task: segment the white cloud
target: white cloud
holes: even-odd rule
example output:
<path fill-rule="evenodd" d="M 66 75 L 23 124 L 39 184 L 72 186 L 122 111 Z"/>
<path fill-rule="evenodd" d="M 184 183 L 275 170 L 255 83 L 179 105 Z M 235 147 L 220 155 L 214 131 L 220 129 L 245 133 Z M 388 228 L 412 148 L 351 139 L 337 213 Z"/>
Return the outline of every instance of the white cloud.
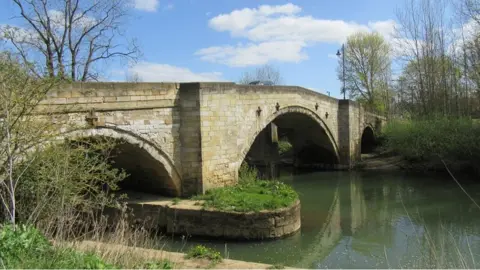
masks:
<path fill-rule="evenodd" d="M 10 39 L 18 43 L 24 43 L 26 42 L 31 44 L 36 43 L 40 39 L 39 34 L 35 30 L 27 28 L 10 25 L 4 25 L 0 24 L 0 39 L 5 38 Z M 50 20 L 50 24 L 52 28 L 52 32 L 54 35 L 56 40 L 60 40 L 63 34 L 65 25 L 65 16 L 64 12 L 56 10 L 48 10 L 48 17 Z M 82 29 L 86 28 L 91 27 L 97 22 L 95 18 L 85 15 L 81 17 L 78 13 L 73 19 L 72 25 L 74 29 Z M 43 19 L 46 21 L 46 18 Z"/>
<path fill-rule="evenodd" d="M 216 81 L 225 81 L 222 78 L 222 73 L 218 72 L 214 72 L 196 73 L 186 68 L 178 67 L 166 64 L 162 64 L 147 62 L 139 62 L 128 69 L 128 74 L 136 74 L 142 81 L 151 82 L 193 82 Z"/>
<path fill-rule="evenodd" d="M 245 30 L 250 27 L 253 27 L 263 22 L 269 21 L 272 18 L 268 16 L 270 16 L 282 14 L 289 15 L 297 13 L 301 11 L 301 8 L 295 5 L 291 4 L 288 4 L 280 6 L 274 6 L 262 5 L 255 9 L 246 8 L 239 10 L 235 10 L 228 14 L 222 14 L 215 17 L 210 20 L 209 25 L 214 29 L 218 31 L 229 31 L 234 34 Z"/>
<path fill-rule="evenodd" d="M 22 43 L 26 42 L 32 44 L 33 44 L 37 43 L 38 39 L 38 35 L 35 31 L 28 29 L 11 25 L 0 25 L 0 40 L 11 40 L 14 42 L 18 43 Z"/>
<path fill-rule="evenodd" d="M 241 43 L 235 46 L 229 45 L 215 46 L 198 50 L 195 54 L 204 60 L 236 67 L 264 64 L 271 61 L 298 62 L 309 58 L 304 49 L 309 46 L 319 43 L 343 43 L 349 35 L 359 31 L 376 31 L 384 35 L 391 35 L 395 24 L 393 20 L 371 22 L 365 25 L 354 22 L 348 22 L 341 20 L 330 20 L 315 18 L 311 16 L 305 16 L 300 14 L 302 10 L 299 6 L 289 3 L 289 4 L 273 6 L 267 5 L 262 5 L 257 8 L 246 8 L 233 11 L 227 14 L 221 14 L 209 20 L 209 26 L 213 29 L 220 32 L 229 32 L 232 37 L 245 39 L 249 41 L 246 46 Z"/>
<path fill-rule="evenodd" d="M 457 53 L 462 53 L 463 51 L 463 45 L 468 42 L 474 40 L 475 36 L 479 33 L 480 29 L 480 25 L 473 19 L 471 19 L 466 22 L 460 26 L 454 29 L 453 28 L 452 35 L 453 42 L 451 45 L 449 49 Z"/>
<path fill-rule="evenodd" d="M 221 46 L 211 47 L 199 50 L 195 54 L 200 56 L 201 59 L 206 61 L 224 63 L 233 67 L 241 67 L 255 65 L 265 64 L 270 61 L 293 62 L 297 62 L 309 58 L 303 50 L 304 43 L 300 41 L 268 41 L 257 44 L 253 43 L 245 44 L 247 45 L 240 44 L 236 46 Z"/>
<path fill-rule="evenodd" d="M 76 28 L 92 27 L 96 22 L 97 22 L 95 18 L 86 15 L 82 16 L 79 14 L 76 15 L 78 16 L 74 16 L 72 25 Z M 48 16 L 51 21 L 53 26 L 60 28 L 63 28 L 65 23 L 65 13 L 61 11 L 57 10 L 49 10 L 48 12 Z"/>
<path fill-rule="evenodd" d="M 135 9 L 141 10 L 149 12 L 155 12 L 157 9 L 159 4 L 159 0 L 134 0 L 134 5 Z"/>
<path fill-rule="evenodd" d="M 377 32 L 382 35 L 388 40 L 390 40 L 394 38 L 395 26 L 396 28 L 396 22 L 393 20 L 385 20 L 387 21 L 383 21 L 369 22 L 368 25 L 374 32 Z"/>

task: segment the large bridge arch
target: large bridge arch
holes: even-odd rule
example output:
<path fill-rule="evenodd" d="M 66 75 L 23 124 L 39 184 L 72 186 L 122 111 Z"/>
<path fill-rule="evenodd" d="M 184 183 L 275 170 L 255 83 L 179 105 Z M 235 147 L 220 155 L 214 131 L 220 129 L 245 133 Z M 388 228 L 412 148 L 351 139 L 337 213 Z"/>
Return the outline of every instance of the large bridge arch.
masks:
<path fill-rule="evenodd" d="M 127 164 L 136 165 L 140 166 L 139 170 L 146 170 L 150 171 L 152 177 L 157 178 L 161 176 L 162 179 L 157 179 L 163 182 L 151 183 L 159 186 L 154 186 L 152 191 L 162 187 L 168 187 L 168 191 L 163 195 L 178 196 L 182 195 L 182 185 L 180 175 L 175 166 L 167 154 L 158 147 L 145 139 L 138 136 L 131 132 L 116 128 L 93 128 L 89 129 L 78 130 L 64 134 L 62 137 L 65 139 L 74 139 L 89 138 L 104 137 L 122 141 L 124 142 L 120 146 L 129 154 L 138 154 L 138 156 L 124 156 L 120 166 Z"/>
<path fill-rule="evenodd" d="M 290 114 L 300 114 L 314 121 L 325 133 L 332 148 L 333 152 L 338 162 L 340 159 L 339 150 L 337 142 L 331 131 L 331 130 L 328 126 L 318 114 L 311 110 L 307 108 L 301 106 L 297 106 L 288 106 L 281 108 L 271 113 L 266 117 L 262 117 L 262 119 L 257 119 L 257 124 L 247 133 L 245 141 L 241 149 L 236 165 L 236 169 L 238 170 L 243 162 L 256 139 L 259 135 L 269 124 L 273 122 L 280 117 Z"/>

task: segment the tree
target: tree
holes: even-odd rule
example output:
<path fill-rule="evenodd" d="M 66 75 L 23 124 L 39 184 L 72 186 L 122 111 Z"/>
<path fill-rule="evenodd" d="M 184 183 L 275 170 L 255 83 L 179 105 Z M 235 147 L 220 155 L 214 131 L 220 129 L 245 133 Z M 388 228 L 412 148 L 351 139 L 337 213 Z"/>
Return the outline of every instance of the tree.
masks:
<path fill-rule="evenodd" d="M 455 46 L 459 38 L 450 34 L 455 31 L 448 27 L 450 21 L 447 17 L 447 2 L 443 0 L 406 0 L 404 9 L 397 13 L 399 25 L 397 29 L 397 47 L 404 65 L 403 73 L 408 81 L 412 82 L 408 86 L 415 103 L 414 108 L 416 116 L 465 114 L 468 106 L 463 106 L 463 100 L 468 99 L 465 87 L 459 83 L 465 81 L 466 77 L 461 71 L 460 67 L 464 65 L 464 54 L 459 57 Z"/>
<path fill-rule="evenodd" d="M 99 76 L 100 63 L 114 58 L 135 59 L 138 55 L 138 48 L 132 40 L 123 40 L 122 25 L 127 16 L 128 0 L 13 0 L 19 10 L 20 18 L 24 20 L 26 24 L 25 28 L 10 26 L 3 27 L 1 37 L 9 42 L 21 56 L 24 62 L 39 62 L 45 64 L 29 67 L 38 76 L 54 77 L 76 81 L 98 80 Z"/>
<path fill-rule="evenodd" d="M 38 106 L 52 88 L 57 87 L 58 79 L 39 78 L 30 73 L 30 67 L 23 65 L 18 58 L 8 53 L 0 53 L 0 217 L 0 221 L 8 220 L 14 227 L 17 221 L 55 227 L 55 233 L 69 233 L 63 229 L 78 224 L 79 213 L 89 214 L 115 201 L 104 189 L 105 185 L 116 190 L 116 185 L 126 175 L 111 167 L 108 155 L 115 143 L 107 140 L 97 141 L 79 144 L 62 143 L 55 139 L 80 127 L 68 124 L 68 118 L 49 110 L 50 106 L 43 106 L 40 114 Z M 89 220 L 83 215 L 83 221 L 88 222 Z"/>
<path fill-rule="evenodd" d="M 282 83 L 282 78 L 280 73 L 278 69 L 270 65 L 264 65 L 258 68 L 257 68 L 253 71 L 249 72 L 245 72 L 242 76 L 239 81 L 240 84 L 248 84 L 253 81 L 271 81 L 274 85 L 278 85 Z"/>
<path fill-rule="evenodd" d="M 458 92 L 452 92 L 451 89 L 459 89 L 460 85 L 461 69 L 455 64 L 454 59 L 447 57 L 440 58 L 433 57 L 431 58 L 422 58 L 418 60 L 413 60 L 409 62 L 403 70 L 397 84 L 398 95 L 401 95 L 403 100 L 409 105 L 409 112 L 417 115 L 420 114 L 424 115 L 431 114 L 442 114 L 446 112 L 450 113 L 453 108 L 457 113 L 460 109 L 458 105 L 461 101 L 462 97 L 458 96 Z M 429 81 L 428 87 L 430 91 L 422 91 L 421 87 L 422 82 Z M 423 111 L 424 106 L 428 107 L 428 111 Z M 428 74 L 424 72 L 428 69 Z"/>
<path fill-rule="evenodd" d="M 369 107 L 376 108 L 384 104 L 384 95 L 388 89 L 388 82 L 390 75 L 390 68 L 391 64 L 390 55 L 390 47 L 380 34 L 376 33 L 368 33 L 360 32 L 348 37 L 345 48 L 345 79 L 346 89 L 349 90 L 351 96 L 364 103 Z M 343 80 L 343 59 L 339 60 L 340 65 L 337 71 L 339 79 Z"/>

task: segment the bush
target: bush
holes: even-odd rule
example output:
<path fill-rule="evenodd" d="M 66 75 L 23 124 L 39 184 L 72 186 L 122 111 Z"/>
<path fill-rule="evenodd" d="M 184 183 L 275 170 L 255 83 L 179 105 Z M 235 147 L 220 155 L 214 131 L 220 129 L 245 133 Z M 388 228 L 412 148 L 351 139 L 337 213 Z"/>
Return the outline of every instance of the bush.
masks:
<path fill-rule="evenodd" d="M 107 206 L 115 206 L 117 201 L 113 194 L 109 194 L 109 190 L 116 190 L 118 182 L 124 179 L 125 173 L 111 167 L 108 161 L 108 154 L 114 145 L 110 140 L 98 140 L 87 145 L 53 144 L 30 154 L 23 163 L 18 164 L 15 168 L 15 173 L 19 179 L 16 190 L 17 214 L 16 220 L 21 223 L 32 223 L 42 229 L 53 226 L 55 233 L 67 234 L 81 222 L 87 226 L 91 218 L 95 217 L 96 212 Z"/>
<path fill-rule="evenodd" d="M 208 190 L 204 195 L 196 196 L 192 199 L 205 200 L 204 207 L 209 208 L 215 208 L 220 210 L 242 212 L 266 210 L 271 210 L 291 206 L 298 198 L 298 194 L 289 185 L 276 181 L 267 181 L 257 179 L 256 170 L 248 167 L 248 165 L 242 164 L 239 174 L 239 183 L 234 186 L 225 187 Z"/>
<path fill-rule="evenodd" d="M 287 153 L 293 149 L 293 147 L 291 143 L 286 138 L 282 138 L 278 143 L 279 153 L 281 155 L 283 155 Z"/>
<path fill-rule="evenodd" d="M 425 120 L 395 121 L 388 123 L 384 131 L 387 147 L 402 155 L 408 159 L 412 160 L 429 161 L 440 158 L 450 162 L 464 161 L 476 166 L 476 162 L 480 157 L 480 125 L 476 124 L 471 119 L 460 119 L 438 118 L 437 119 Z"/>
<path fill-rule="evenodd" d="M 240 185 L 241 184 L 242 184 L 254 182 L 258 180 L 258 171 L 253 167 L 251 167 L 245 162 L 241 164 L 238 175 Z"/>
<path fill-rule="evenodd" d="M 206 259 L 210 261 L 214 264 L 221 262 L 223 258 L 219 252 L 201 245 L 196 245 L 189 250 L 186 255 L 185 258 L 190 259 L 194 258 L 197 259 Z"/>
<path fill-rule="evenodd" d="M 30 268 L 45 269 L 49 268 L 60 269 L 64 268 L 83 269 L 98 269 L 113 268 L 113 266 L 104 262 L 98 257 L 93 254 L 77 252 L 72 249 L 66 248 L 56 248 L 37 230 L 31 226 L 20 225 L 15 227 L 11 225 L 5 225 L 1 228 L 0 235 L 0 264 L 3 268 L 12 269 Z"/>
<path fill-rule="evenodd" d="M 97 250 L 107 262 L 91 251 L 85 252 L 80 252 L 68 247 L 53 245 L 49 242 L 45 236 L 32 226 L 20 225 L 14 227 L 10 224 L 0 227 L 0 268 L 15 269 L 27 268 L 46 269 L 105 269 L 120 268 L 120 266 L 125 266 L 129 268 L 154 269 L 173 269 L 173 263 L 167 260 L 153 261 L 145 262 L 144 258 L 140 256 L 127 256 L 131 254 L 117 253 L 113 254 Z M 117 259 L 120 257 L 127 257 L 122 260 Z M 118 261 L 114 264 L 108 262 Z"/>

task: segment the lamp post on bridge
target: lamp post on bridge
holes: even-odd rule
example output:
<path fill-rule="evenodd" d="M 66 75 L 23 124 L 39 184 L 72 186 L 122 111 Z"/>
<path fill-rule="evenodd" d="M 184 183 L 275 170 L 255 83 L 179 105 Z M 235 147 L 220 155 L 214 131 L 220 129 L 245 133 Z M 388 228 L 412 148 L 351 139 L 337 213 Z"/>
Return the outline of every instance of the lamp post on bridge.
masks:
<path fill-rule="evenodd" d="M 339 50 L 338 49 L 336 54 L 338 57 L 342 56 L 342 66 L 343 70 L 342 75 L 343 87 L 342 89 L 343 93 L 343 97 L 344 101 L 346 98 L 346 94 L 345 79 L 345 47 L 343 43 L 342 46 L 341 51 Z"/>

